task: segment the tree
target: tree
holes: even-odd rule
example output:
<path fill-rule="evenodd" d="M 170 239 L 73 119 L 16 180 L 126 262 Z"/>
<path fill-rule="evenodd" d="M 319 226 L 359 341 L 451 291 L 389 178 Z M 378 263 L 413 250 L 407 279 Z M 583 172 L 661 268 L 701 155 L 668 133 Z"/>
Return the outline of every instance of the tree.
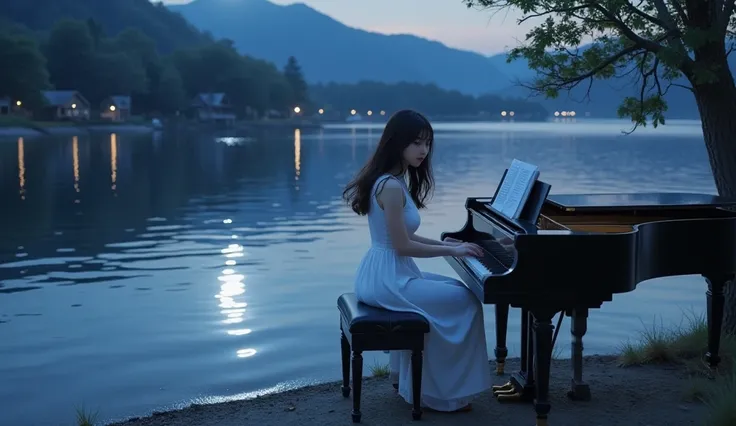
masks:
<path fill-rule="evenodd" d="M 293 100 L 294 104 L 303 104 L 308 100 L 307 85 L 304 79 L 301 68 L 295 57 L 290 56 L 284 68 L 283 73 L 288 83 L 291 87 L 293 94 Z"/>
<path fill-rule="evenodd" d="M 94 39 L 90 33 L 88 25 L 83 21 L 61 20 L 54 26 L 49 36 L 45 50 L 51 82 L 57 90 L 78 90 L 85 94 L 95 88 L 95 52 Z"/>
<path fill-rule="evenodd" d="M 160 83 L 161 85 L 162 62 L 156 47 L 154 40 L 149 37 L 137 28 L 129 28 L 122 31 L 113 39 L 108 40 L 106 50 L 123 53 L 129 56 L 130 60 L 136 64 L 134 68 L 143 70 L 145 74 L 145 79 L 146 86 L 144 90 L 131 91 L 134 108 L 137 110 L 148 110 L 160 108 L 159 102 L 168 102 L 164 100 L 157 99 L 155 93 L 159 92 L 157 88 Z"/>
<path fill-rule="evenodd" d="M 232 104 L 241 116 L 250 116 L 255 112 L 262 113 L 270 109 L 281 110 L 288 110 L 283 88 L 286 83 L 278 84 L 286 78 L 273 65 L 264 61 L 241 55 L 236 51 L 232 42 L 228 40 L 222 40 L 218 42 L 176 51 L 172 56 L 172 62 L 179 71 L 186 93 L 190 97 L 202 92 L 223 92 L 227 94 Z M 290 91 L 288 98 L 290 103 L 292 98 Z"/>
<path fill-rule="evenodd" d="M 158 79 L 158 83 L 152 88 L 151 97 L 153 104 L 151 107 L 155 108 L 160 112 L 166 114 L 174 113 L 184 106 L 187 99 L 183 87 L 182 79 L 178 70 L 171 61 L 164 61 L 161 67 L 161 71 Z"/>
<path fill-rule="evenodd" d="M 105 38 L 104 27 L 100 23 L 92 18 L 87 18 L 86 23 L 93 41 L 94 47 L 97 48 L 100 44 L 100 42 Z"/>
<path fill-rule="evenodd" d="M 40 91 L 49 88 L 49 75 L 46 68 L 46 61 L 34 39 L 22 35 L 0 34 L 0 64 L 4 64 L 0 69 L 0 94 L 11 97 L 12 102 L 21 101 L 23 105 L 32 109 L 40 106 L 44 103 Z"/>
<path fill-rule="evenodd" d="M 650 121 L 653 126 L 664 124 L 667 107 L 664 96 L 672 85 L 678 85 L 692 92 L 697 104 L 710 165 L 719 195 L 736 196 L 736 121 L 732 118 L 736 107 L 736 87 L 727 59 L 733 45 L 731 37 L 736 29 L 733 0 L 644 0 L 637 2 L 620 0 L 463 0 L 468 7 L 479 6 L 492 9 L 514 8 L 522 12 L 521 22 L 536 18 L 544 18 L 543 22 L 528 33 L 524 44 L 511 50 L 508 61 L 524 57 L 540 75 L 529 88 L 550 97 L 556 97 L 561 90 L 569 90 L 581 84 L 592 84 L 594 79 L 608 79 L 633 70 L 639 78 L 639 96 L 626 98 L 618 110 L 619 116 L 631 118 L 635 128 Z M 726 286 L 726 302 L 724 331 L 736 334 L 736 290 L 733 284 Z M 592 40 L 591 44 L 581 49 L 584 40 Z"/>
<path fill-rule="evenodd" d="M 135 95 L 147 93 L 148 83 L 145 70 L 142 66 L 140 62 L 135 60 L 125 53 L 119 52 L 101 53 L 95 56 L 96 78 L 94 86 L 85 93 L 87 99 L 95 105 L 99 104 L 104 99 L 109 96 L 116 95 Z"/>

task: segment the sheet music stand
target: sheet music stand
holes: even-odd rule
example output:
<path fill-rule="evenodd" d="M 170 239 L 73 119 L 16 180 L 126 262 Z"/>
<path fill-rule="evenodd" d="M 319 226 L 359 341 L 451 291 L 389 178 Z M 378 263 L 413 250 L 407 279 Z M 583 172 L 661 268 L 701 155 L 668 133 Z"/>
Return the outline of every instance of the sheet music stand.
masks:
<path fill-rule="evenodd" d="M 545 201 L 551 189 L 552 186 L 540 180 L 536 180 L 533 186 L 529 196 L 525 203 L 518 220 L 521 221 L 535 224 L 538 218 Z M 508 172 L 508 169 L 505 169 L 501 179 L 492 198 L 491 202 L 487 203 L 487 207 L 502 216 L 507 217 L 496 209 L 492 207 L 492 202 L 496 198 L 501 187 Z"/>

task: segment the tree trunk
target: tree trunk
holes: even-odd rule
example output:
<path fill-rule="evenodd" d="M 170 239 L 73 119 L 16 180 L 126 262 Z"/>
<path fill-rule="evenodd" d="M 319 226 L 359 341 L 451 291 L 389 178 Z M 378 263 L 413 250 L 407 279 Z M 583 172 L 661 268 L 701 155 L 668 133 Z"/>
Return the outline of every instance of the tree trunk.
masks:
<path fill-rule="evenodd" d="M 736 197 L 736 87 L 724 55 L 722 65 L 718 67 L 718 77 L 716 82 L 705 84 L 693 84 L 694 91 L 701 118 L 703 134 L 711 168 L 718 193 L 723 196 Z M 725 313 L 723 327 L 724 332 L 736 335 L 736 283 L 731 282 L 725 287 Z"/>

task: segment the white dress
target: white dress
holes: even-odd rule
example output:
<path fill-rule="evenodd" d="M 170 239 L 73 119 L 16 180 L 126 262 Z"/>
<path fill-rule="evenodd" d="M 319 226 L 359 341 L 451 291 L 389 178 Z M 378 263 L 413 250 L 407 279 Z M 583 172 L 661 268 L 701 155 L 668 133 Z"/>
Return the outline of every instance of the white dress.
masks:
<path fill-rule="evenodd" d="M 368 220 L 371 238 L 371 246 L 363 258 L 357 270 L 355 289 L 357 299 L 363 303 L 392 310 L 417 312 L 425 316 L 430 324 L 430 332 L 426 335 L 423 362 L 421 405 L 440 411 L 452 411 L 466 406 L 474 396 L 489 389 L 491 385 L 490 369 L 486 345 L 482 305 L 476 296 L 461 282 L 449 277 L 420 271 L 412 258 L 398 255 L 392 247 L 383 211 L 375 198 L 376 190 L 383 181 L 395 177 L 385 174 L 374 183 Z M 398 379 L 400 395 L 409 403 L 413 403 L 412 390 L 411 351 L 391 351 L 390 356 L 391 376 L 395 383 Z M 404 209 L 404 218 L 408 234 L 413 235 L 420 226 L 420 215 L 403 180 L 397 179 L 404 189 L 406 201 Z"/>

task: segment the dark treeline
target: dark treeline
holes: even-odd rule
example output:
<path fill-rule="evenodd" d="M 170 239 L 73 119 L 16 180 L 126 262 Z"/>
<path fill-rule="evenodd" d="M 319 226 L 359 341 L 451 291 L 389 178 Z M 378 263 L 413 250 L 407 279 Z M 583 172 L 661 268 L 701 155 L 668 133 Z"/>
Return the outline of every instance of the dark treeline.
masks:
<path fill-rule="evenodd" d="M 500 117 L 500 111 L 514 111 L 517 118 L 536 118 L 544 116 L 548 113 L 540 104 L 520 99 L 505 99 L 495 95 L 471 96 L 455 91 L 444 90 L 433 84 L 405 83 L 389 84 L 372 81 L 366 81 L 355 84 L 339 84 L 335 83 L 312 85 L 309 90 L 310 96 L 314 105 L 327 111 L 335 110 L 345 115 L 353 108 L 364 116 L 368 110 L 377 112 L 381 110 L 390 111 L 406 108 L 414 108 L 429 115 L 442 116 L 473 116 L 485 113 L 493 117 Z"/>
<path fill-rule="evenodd" d="M 291 58 L 282 72 L 272 63 L 239 54 L 229 40 L 204 42 L 163 55 L 159 53 L 153 40 L 137 28 L 128 28 L 110 37 L 95 20 L 76 20 L 64 19 L 57 22 L 44 37 L 18 26 L 5 24 L 0 30 L 0 95 L 22 101 L 29 108 L 41 106 L 43 101 L 40 90 L 77 90 L 96 107 L 106 97 L 114 95 L 130 95 L 133 99 L 133 113 L 145 115 L 171 114 L 184 109 L 197 93 L 225 92 L 239 116 L 260 116 L 269 111 L 287 114 L 295 105 L 307 102 L 304 82 L 296 60 Z"/>

